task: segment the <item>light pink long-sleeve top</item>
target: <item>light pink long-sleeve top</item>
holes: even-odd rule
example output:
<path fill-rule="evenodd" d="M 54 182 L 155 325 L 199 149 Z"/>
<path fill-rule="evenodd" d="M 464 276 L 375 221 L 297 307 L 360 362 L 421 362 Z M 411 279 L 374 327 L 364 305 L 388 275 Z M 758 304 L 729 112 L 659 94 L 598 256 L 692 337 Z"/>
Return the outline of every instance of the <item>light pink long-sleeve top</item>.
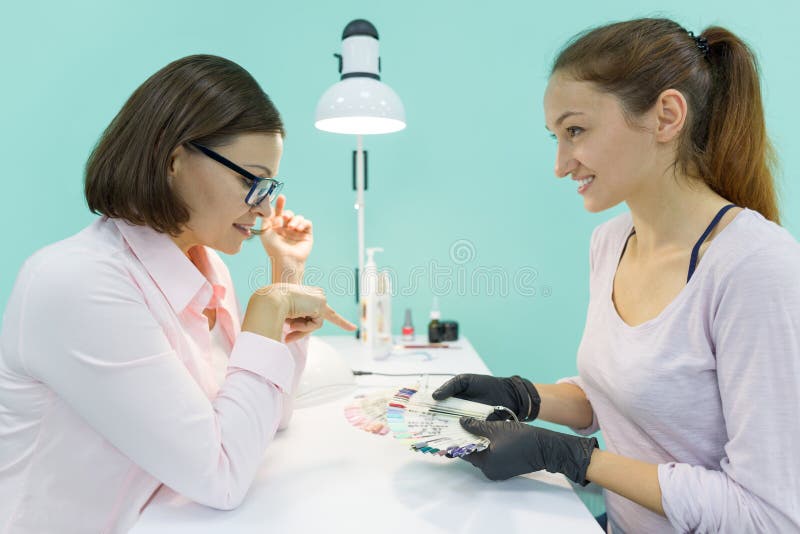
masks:
<path fill-rule="evenodd" d="M 6 308 L 0 338 L 0 533 L 126 533 L 161 483 L 201 504 L 222 509 L 232 509 L 242 501 L 279 423 L 289 420 L 289 396 L 305 364 L 306 342 L 287 345 L 241 330 L 239 310 L 228 270 L 214 250 L 198 248 L 191 262 L 169 238 L 145 226 L 132 226 L 120 220 L 101 218 L 78 234 L 39 251 L 23 265 Z M 216 318 L 231 348 L 225 377 L 215 371 L 205 307 L 216 308 Z"/>
<path fill-rule="evenodd" d="M 657 317 L 632 328 L 620 318 L 612 301 L 612 284 L 623 247 L 633 223 L 629 212 L 598 226 L 592 235 L 590 257 L 590 297 L 584 334 L 578 350 L 579 377 L 564 379 L 583 388 L 594 410 L 595 420 L 590 428 L 574 430 L 586 434 L 601 429 L 609 452 L 656 464 L 666 519 L 610 491 L 604 492 L 611 533 L 680 532 L 781 533 L 800 532 L 800 306 L 800 246 L 788 231 L 745 208 L 713 239 L 687 285 Z"/>

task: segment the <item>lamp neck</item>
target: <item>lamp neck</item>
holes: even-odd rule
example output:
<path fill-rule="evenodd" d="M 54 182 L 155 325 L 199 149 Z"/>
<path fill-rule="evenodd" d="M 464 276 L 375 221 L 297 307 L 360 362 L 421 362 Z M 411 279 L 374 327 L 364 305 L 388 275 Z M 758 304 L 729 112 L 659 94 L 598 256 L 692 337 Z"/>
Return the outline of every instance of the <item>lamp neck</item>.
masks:
<path fill-rule="evenodd" d="M 380 80 L 379 71 L 380 73 L 379 41 L 371 36 L 360 35 L 356 35 L 347 38 L 342 41 L 342 79 L 358 76 L 368 77 Z"/>

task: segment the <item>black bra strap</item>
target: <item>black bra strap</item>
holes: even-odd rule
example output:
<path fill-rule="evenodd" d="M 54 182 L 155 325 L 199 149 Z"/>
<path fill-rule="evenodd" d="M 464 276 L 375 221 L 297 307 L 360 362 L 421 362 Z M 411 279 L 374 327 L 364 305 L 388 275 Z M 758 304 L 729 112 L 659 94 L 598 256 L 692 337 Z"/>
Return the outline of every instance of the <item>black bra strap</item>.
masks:
<path fill-rule="evenodd" d="M 701 236 L 693 248 L 691 255 L 690 264 L 687 279 L 687 284 L 695 270 L 697 262 L 697 257 L 699 252 L 699 248 L 713 229 L 728 210 L 737 206 L 734 204 L 729 204 L 720 209 L 703 234 Z"/>
<path fill-rule="evenodd" d="M 727 211 L 734 207 L 739 207 L 734 204 L 729 204 L 720 209 L 693 248 L 691 255 L 690 264 L 687 279 L 687 284 L 696 268 L 697 258 L 700 247 L 705 240 Z M 618 264 L 622 258 L 627 247 L 628 242 L 631 236 L 635 234 L 635 227 L 628 236 L 619 259 Z"/>
<path fill-rule="evenodd" d="M 635 233 L 635 229 L 633 229 L 629 235 L 627 237 L 623 248 L 619 258 L 618 261 L 618 266 L 621 261 L 622 257 L 623 257 L 626 250 L 630 237 L 634 235 Z"/>

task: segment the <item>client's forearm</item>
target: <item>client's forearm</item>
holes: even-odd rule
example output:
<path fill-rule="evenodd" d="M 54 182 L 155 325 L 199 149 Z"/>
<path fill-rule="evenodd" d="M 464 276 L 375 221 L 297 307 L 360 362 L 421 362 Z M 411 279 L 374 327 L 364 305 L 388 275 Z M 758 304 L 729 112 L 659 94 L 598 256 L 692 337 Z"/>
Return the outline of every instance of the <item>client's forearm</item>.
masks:
<path fill-rule="evenodd" d="M 538 419 L 576 428 L 584 428 L 591 425 L 593 418 L 593 410 L 583 390 L 576 385 L 565 383 L 559 384 L 534 384 L 541 398 L 540 409 Z"/>

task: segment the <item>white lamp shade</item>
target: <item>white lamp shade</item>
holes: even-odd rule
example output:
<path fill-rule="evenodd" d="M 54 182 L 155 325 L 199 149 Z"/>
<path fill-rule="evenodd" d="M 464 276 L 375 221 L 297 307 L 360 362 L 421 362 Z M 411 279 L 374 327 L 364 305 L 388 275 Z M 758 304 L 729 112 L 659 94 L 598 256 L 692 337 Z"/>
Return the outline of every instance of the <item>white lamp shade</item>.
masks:
<path fill-rule="evenodd" d="M 315 125 L 317 129 L 334 133 L 360 135 L 392 133 L 406 128 L 404 107 L 396 93 L 385 83 L 369 77 L 351 77 L 337 82 L 326 91 L 319 100 L 316 111 Z"/>

